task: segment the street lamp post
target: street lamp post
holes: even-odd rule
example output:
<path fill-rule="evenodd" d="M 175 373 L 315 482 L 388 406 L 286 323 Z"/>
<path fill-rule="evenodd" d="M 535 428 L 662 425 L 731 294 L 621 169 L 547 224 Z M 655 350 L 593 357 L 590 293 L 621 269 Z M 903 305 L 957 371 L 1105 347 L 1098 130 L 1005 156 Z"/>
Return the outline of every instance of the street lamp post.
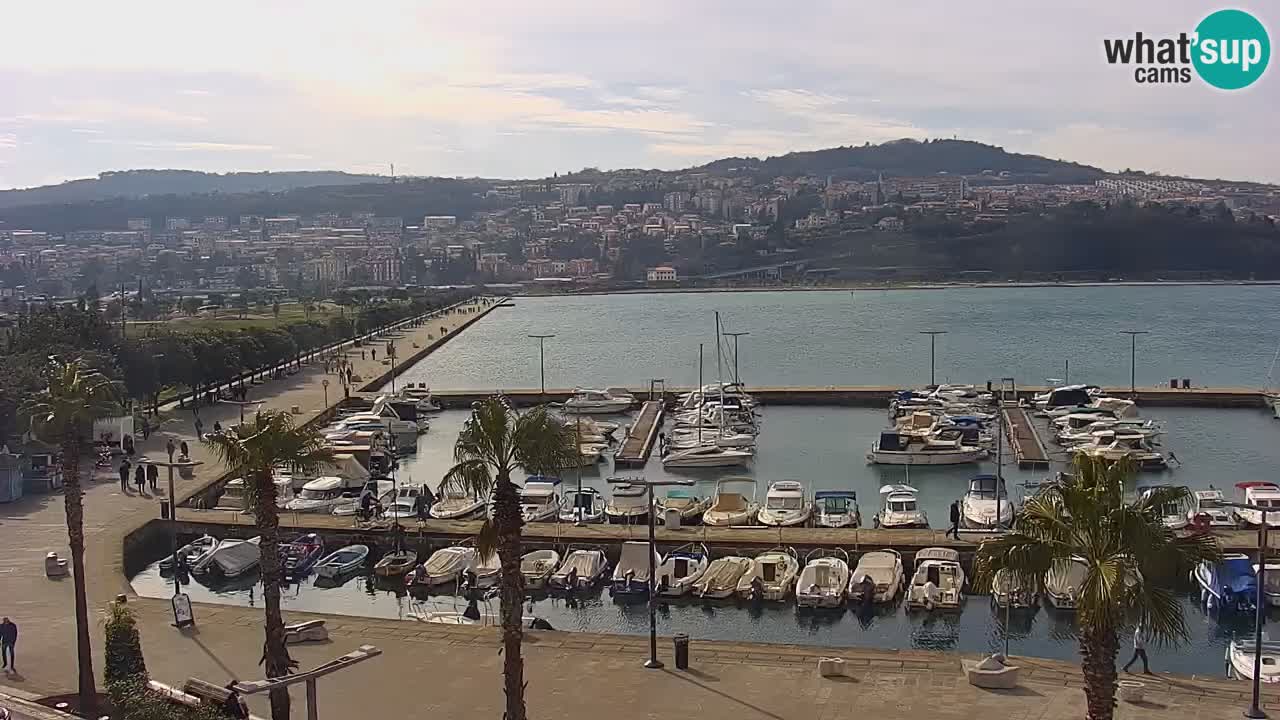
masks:
<path fill-rule="evenodd" d="M 327 390 L 330 383 L 327 377 L 322 380 L 322 386 L 324 394 L 324 407 L 327 409 L 329 405 L 327 398 Z"/>
<path fill-rule="evenodd" d="M 733 376 L 735 384 L 740 383 L 738 355 L 738 337 L 751 334 L 748 332 L 722 332 L 722 335 L 733 338 Z"/>
<path fill-rule="evenodd" d="M 544 400 L 546 395 L 545 380 L 544 343 L 545 339 L 555 337 L 555 334 L 529 334 L 527 337 L 537 339 L 539 343 L 540 386 L 542 395 Z"/>
<path fill-rule="evenodd" d="M 1131 339 L 1131 396 L 1136 395 L 1136 336 L 1149 334 L 1149 331 L 1135 330 L 1119 331 L 1119 334 L 1129 335 Z"/>
<path fill-rule="evenodd" d="M 920 331 L 919 334 L 930 335 L 930 386 L 936 385 L 935 378 L 935 364 L 936 336 L 947 333 L 947 331 L 940 331 L 933 330 L 929 331 Z"/>
<path fill-rule="evenodd" d="M 694 484 L 694 480 L 669 478 L 652 480 L 642 477 L 612 477 L 608 479 L 609 484 L 634 485 L 638 484 L 646 486 L 649 506 L 648 538 L 649 552 L 648 606 L 650 633 L 650 657 L 644 664 L 644 668 L 659 669 L 664 665 L 657 657 L 656 600 L 656 567 L 655 510 L 653 488 L 657 486 L 689 486 Z"/>
<path fill-rule="evenodd" d="M 1243 717 L 1258 720 L 1269 717 L 1260 706 L 1260 686 L 1262 651 L 1262 630 L 1265 618 L 1266 599 L 1264 595 L 1266 572 L 1266 552 L 1268 545 L 1268 528 L 1267 515 L 1270 508 L 1244 503 L 1221 501 L 1216 505 L 1258 511 L 1261 515 L 1261 526 L 1259 542 L 1256 597 L 1255 601 L 1256 607 L 1254 640 L 1255 650 L 1251 706 L 1243 713 Z"/>
<path fill-rule="evenodd" d="M 167 468 L 167 503 L 169 510 L 171 550 L 171 558 L 174 564 L 174 597 L 181 593 L 181 581 L 177 566 L 177 528 L 174 468 L 193 468 L 204 463 L 190 460 L 176 462 L 171 460 L 169 461 L 148 461 L 148 464 Z"/>

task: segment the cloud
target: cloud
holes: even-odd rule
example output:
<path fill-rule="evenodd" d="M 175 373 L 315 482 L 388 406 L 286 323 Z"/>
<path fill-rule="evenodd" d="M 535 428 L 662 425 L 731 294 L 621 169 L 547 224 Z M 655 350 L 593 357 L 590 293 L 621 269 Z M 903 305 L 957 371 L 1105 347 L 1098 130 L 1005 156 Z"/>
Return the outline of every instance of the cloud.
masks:
<path fill-rule="evenodd" d="M 800 114 L 809 113 L 839 105 L 847 102 L 847 98 L 801 89 L 761 89 L 759 90 L 749 90 L 742 93 L 747 97 L 787 113 Z"/>
<path fill-rule="evenodd" d="M 176 92 L 180 95 L 202 97 L 215 95 L 216 94 L 208 90 L 200 89 L 181 89 Z"/>
<path fill-rule="evenodd" d="M 154 150 L 184 152 L 267 152 L 276 150 L 274 146 L 258 144 L 218 142 L 207 141 L 147 140 L 93 139 L 88 142 L 95 144 L 123 146 L 141 150 Z"/>
<path fill-rule="evenodd" d="M 12 133 L 0 133 L 0 150 L 4 150 L 16 148 L 18 145 L 18 139 L 16 135 Z"/>

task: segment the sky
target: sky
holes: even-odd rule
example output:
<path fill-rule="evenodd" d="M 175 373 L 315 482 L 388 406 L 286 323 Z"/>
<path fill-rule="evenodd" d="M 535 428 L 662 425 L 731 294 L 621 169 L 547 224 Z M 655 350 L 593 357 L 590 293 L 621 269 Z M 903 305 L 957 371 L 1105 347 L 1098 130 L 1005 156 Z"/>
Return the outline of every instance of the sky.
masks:
<path fill-rule="evenodd" d="M 693 0 L 628 3 L 570 0 L 460 2 L 433 0 L 222 0 L 216 3 L 67 0 L 8 4 L 0 50 L 0 188 L 35 186 L 129 168 L 181 168 L 213 171 L 327 169 L 417 175 L 531 178 L 590 167 L 682 168 L 730 155 L 757 156 L 902 138 L 958 137 L 1116 170 L 1131 168 L 1192 176 L 1280 182 L 1276 130 L 1280 107 L 1280 66 L 1243 91 L 1223 92 L 1202 84 L 1138 85 L 1131 69 L 1105 63 L 1102 39 L 1187 32 L 1218 5 L 1182 0 L 1027 2 Z M 1252 12 L 1272 29 L 1280 26 L 1280 5 L 1252 2 L 1232 6 Z"/>

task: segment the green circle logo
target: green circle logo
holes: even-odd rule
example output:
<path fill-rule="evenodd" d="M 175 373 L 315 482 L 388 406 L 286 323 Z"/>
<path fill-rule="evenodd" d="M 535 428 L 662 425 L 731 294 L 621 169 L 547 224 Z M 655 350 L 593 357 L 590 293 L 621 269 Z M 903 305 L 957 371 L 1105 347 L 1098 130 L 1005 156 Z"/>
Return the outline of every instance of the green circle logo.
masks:
<path fill-rule="evenodd" d="M 1227 9 L 1214 12 L 1203 19 L 1196 28 L 1196 37 L 1192 60 L 1198 74 L 1208 85 L 1225 90 L 1237 90 L 1253 84 L 1265 71 L 1270 57 L 1270 42 L 1265 27 L 1253 15 L 1240 10 Z"/>

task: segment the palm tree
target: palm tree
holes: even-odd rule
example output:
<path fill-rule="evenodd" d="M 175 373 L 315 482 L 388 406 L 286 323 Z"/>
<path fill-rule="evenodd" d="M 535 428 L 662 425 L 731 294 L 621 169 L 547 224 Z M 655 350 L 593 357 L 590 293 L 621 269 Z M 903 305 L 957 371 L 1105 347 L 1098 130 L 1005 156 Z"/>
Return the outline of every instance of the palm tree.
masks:
<path fill-rule="evenodd" d="M 81 714 L 87 717 L 96 717 L 96 690 L 90 641 L 84 566 L 83 494 L 80 479 L 80 462 L 83 432 L 92 433 L 93 421 L 119 413 L 116 385 L 100 373 L 85 366 L 80 359 L 63 362 L 51 357 L 45 369 L 47 387 L 21 406 L 20 413 L 28 422 L 33 433 L 56 437 L 61 446 L 60 464 L 73 575 L 77 637 L 78 689 Z"/>
<path fill-rule="evenodd" d="M 523 666 L 521 649 L 524 584 L 520 571 L 522 518 L 519 494 L 510 476 L 518 469 L 530 474 L 552 473 L 579 461 L 570 429 L 549 415 L 545 405 L 520 414 L 502 398 L 494 396 L 476 404 L 454 447 L 454 464 L 444 477 L 442 490 L 453 489 L 481 496 L 493 493 L 493 518 L 484 522 L 477 539 L 478 551 L 486 557 L 496 549 L 501 563 L 500 596 L 504 661 L 503 671 L 506 700 L 505 720 L 525 720 Z"/>
<path fill-rule="evenodd" d="M 306 427 L 296 427 L 291 415 L 282 411 L 265 410 L 256 413 L 252 420 L 233 431 L 208 435 L 205 441 L 229 470 L 243 474 L 260 541 L 260 562 L 265 614 L 265 635 L 264 656 L 267 678 L 275 678 L 287 676 L 295 665 L 287 650 L 280 601 L 281 572 L 279 546 L 279 520 L 276 488 L 272 476 L 274 467 L 285 465 L 302 470 L 311 470 L 321 463 L 332 460 L 333 454 L 316 431 Z M 290 698 L 286 689 L 272 690 L 270 697 L 273 720 L 288 720 L 290 712 Z"/>
<path fill-rule="evenodd" d="M 1028 501 L 1008 534 L 982 543 L 976 554 L 977 585 L 989 585 L 996 571 L 1007 570 L 1025 587 L 1043 587 L 1046 575 L 1071 563 L 1074 557 L 1087 568 L 1078 594 L 1076 615 L 1089 720 L 1112 720 L 1117 679 L 1115 660 L 1119 648 L 1118 631 L 1130 620 L 1136 620 L 1155 641 L 1172 643 L 1187 639 L 1188 632 L 1174 586 L 1197 562 L 1215 559 L 1221 554 L 1215 539 L 1206 535 L 1179 536 L 1162 523 L 1159 509 L 1170 503 L 1186 504 L 1190 492 L 1185 487 L 1159 487 L 1135 502 L 1126 502 L 1123 489 L 1135 470 L 1129 462 L 1109 464 L 1078 454 L 1073 475 L 1064 475 Z"/>

